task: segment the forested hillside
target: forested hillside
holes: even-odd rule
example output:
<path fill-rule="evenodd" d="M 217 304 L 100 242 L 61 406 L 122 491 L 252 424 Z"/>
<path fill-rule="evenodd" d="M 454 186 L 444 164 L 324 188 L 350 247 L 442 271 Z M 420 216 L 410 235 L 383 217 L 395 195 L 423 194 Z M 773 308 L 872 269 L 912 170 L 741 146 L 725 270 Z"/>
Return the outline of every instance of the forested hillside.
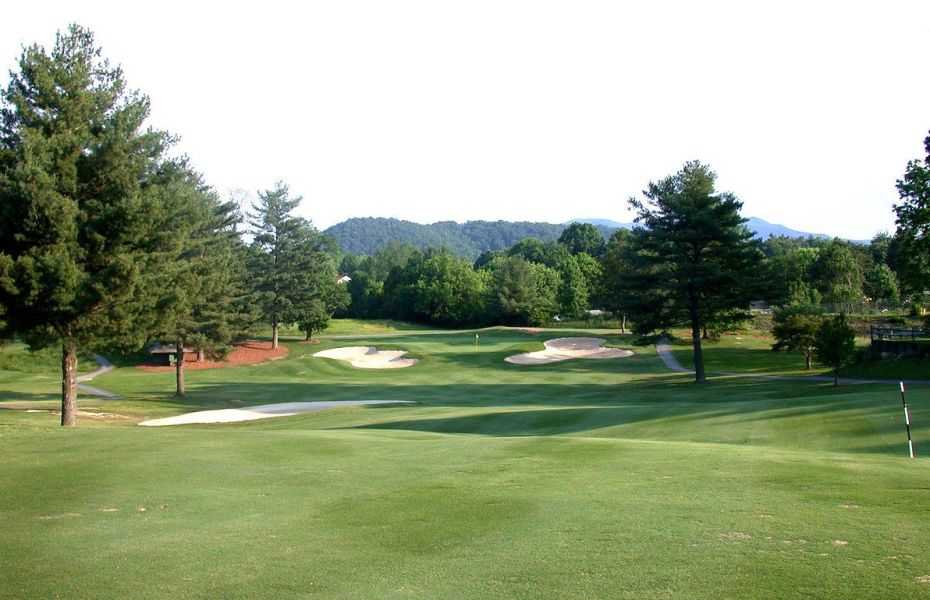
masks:
<path fill-rule="evenodd" d="M 425 224 L 391 218 L 369 218 L 352 218 L 328 228 L 325 232 L 337 240 L 340 249 L 343 253 L 369 256 L 381 250 L 391 242 L 409 243 L 420 249 L 444 247 L 456 255 L 473 259 L 483 252 L 505 250 L 522 240 L 531 236 L 542 241 L 555 241 L 567 225 L 536 222 L 474 221 L 463 223 L 448 221 Z M 766 239 L 771 235 L 798 238 L 828 238 L 823 234 L 812 234 L 791 229 L 782 225 L 773 224 L 752 216 L 746 224 L 758 239 Z M 599 219 L 579 219 L 576 221 L 593 224 L 607 239 L 616 228 L 630 228 L 632 224 Z"/>
<path fill-rule="evenodd" d="M 430 224 L 422 224 L 390 218 L 353 218 L 328 228 L 325 232 L 335 238 L 342 252 L 359 255 L 372 255 L 392 241 L 409 243 L 421 249 L 432 247 L 443 247 L 455 254 L 473 259 L 486 250 L 502 250 L 510 247 L 520 240 L 531 237 L 546 241 L 556 241 L 565 225 L 545 223 L 494 221 L 470 221 L 463 224 L 447 221 Z"/>

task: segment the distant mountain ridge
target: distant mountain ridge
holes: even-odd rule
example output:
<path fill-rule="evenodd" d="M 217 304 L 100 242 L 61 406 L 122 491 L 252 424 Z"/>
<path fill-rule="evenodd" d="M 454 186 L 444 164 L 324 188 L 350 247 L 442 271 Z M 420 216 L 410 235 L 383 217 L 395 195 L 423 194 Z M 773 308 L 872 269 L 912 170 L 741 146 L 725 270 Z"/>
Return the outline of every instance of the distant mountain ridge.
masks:
<path fill-rule="evenodd" d="M 794 238 L 806 238 L 811 237 L 821 239 L 832 237 L 825 234 L 819 233 L 811 233 L 795 230 L 783 225 L 771 223 L 763 219 L 756 217 L 748 217 L 747 227 L 755 233 L 755 237 L 762 239 L 767 239 L 770 235 L 779 236 L 784 236 Z M 605 219 L 593 218 L 587 219 L 575 219 L 564 223 L 565 227 L 573 222 L 588 223 L 601 227 L 611 228 L 609 229 L 622 228 L 629 229 L 633 227 L 635 223 L 626 223 Z"/>
<path fill-rule="evenodd" d="M 566 226 L 574 222 L 594 224 L 608 238 L 612 230 L 619 228 L 632 228 L 634 224 L 594 218 L 578 219 L 561 224 L 523 221 L 519 222 L 501 221 L 470 221 L 463 223 L 448 221 L 425 224 L 391 218 L 367 217 L 363 218 L 352 218 L 327 228 L 325 232 L 335 238 L 343 252 L 360 255 L 372 255 L 392 241 L 411 243 L 418 248 L 445 247 L 455 254 L 473 259 L 484 251 L 505 249 L 528 237 L 534 237 L 546 241 L 555 241 Z M 802 232 L 755 217 L 750 217 L 747 225 L 761 240 L 773 235 L 778 236 L 828 238 L 825 234 Z"/>

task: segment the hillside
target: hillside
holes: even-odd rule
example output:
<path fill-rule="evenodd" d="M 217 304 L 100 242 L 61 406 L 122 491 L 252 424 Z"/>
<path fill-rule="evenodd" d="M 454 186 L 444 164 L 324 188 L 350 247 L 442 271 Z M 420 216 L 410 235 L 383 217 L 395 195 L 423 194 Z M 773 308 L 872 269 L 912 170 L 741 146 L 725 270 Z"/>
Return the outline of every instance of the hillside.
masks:
<path fill-rule="evenodd" d="M 444 247 L 459 255 L 474 258 L 486 250 L 498 250 L 507 248 L 527 237 L 535 237 L 547 241 L 557 239 L 565 226 L 559 224 L 497 221 L 470 221 L 462 224 L 450 221 L 445 221 L 429 224 L 422 224 L 390 218 L 353 218 L 330 227 L 324 231 L 335 237 L 342 252 L 363 255 L 373 254 L 392 241 L 407 242 L 420 248 Z"/>
<path fill-rule="evenodd" d="M 578 219 L 562 224 L 536 222 L 482 221 L 470 221 L 463 223 L 444 221 L 428 224 L 423 224 L 392 218 L 350 218 L 325 230 L 336 239 L 342 252 L 360 255 L 371 255 L 392 241 L 407 242 L 420 248 L 444 247 L 461 256 L 475 258 L 483 251 L 505 249 L 528 237 L 534 237 L 546 241 L 556 240 L 565 226 L 575 221 L 594 224 L 608 238 L 611 230 L 619 227 L 630 228 L 633 224 L 600 219 Z M 828 237 L 823 234 L 812 234 L 791 229 L 782 225 L 772 224 L 762 219 L 751 217 L 747 224 L 757 237 L 765 239 L 770 235 L 794 237 Z"/>

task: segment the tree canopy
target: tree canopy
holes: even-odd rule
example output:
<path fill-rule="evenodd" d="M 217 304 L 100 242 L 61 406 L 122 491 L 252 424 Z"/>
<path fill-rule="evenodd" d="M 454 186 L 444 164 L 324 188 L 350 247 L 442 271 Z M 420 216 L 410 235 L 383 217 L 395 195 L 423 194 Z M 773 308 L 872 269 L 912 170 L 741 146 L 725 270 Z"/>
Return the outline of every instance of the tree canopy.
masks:
<path fill-rule="evenodd" d="M 900 264 L 900 277 L 910 291 L 919 293 L 927 289 L 930 278 L 930 134 L 924 140 L 926 156 L 922 161 L 913 160 L 908 163 L 903 178 L 897 182 L 897 188 L 901 201 L 894 206 L 897 219 L 897 231 L 896 236 L 900 242 L 899 260 Z"/>

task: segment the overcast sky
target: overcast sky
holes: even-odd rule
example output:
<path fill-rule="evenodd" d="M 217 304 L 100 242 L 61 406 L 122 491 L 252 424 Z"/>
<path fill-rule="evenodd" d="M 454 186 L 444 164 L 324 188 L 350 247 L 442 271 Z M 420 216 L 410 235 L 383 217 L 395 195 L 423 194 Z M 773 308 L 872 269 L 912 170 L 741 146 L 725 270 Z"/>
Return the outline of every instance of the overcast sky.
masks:
<path fill-rule="evenodd" d="M 862 239 L 894 227 L 895 184 L 909 159 L 923 157 L 922 141 L 930 128 L 930 85 L 926 58 L 930 32 L 930 2 L 699 2 L 393 1 L 338 1 L 298 3 L 226 2 L 209 8 L 192 1 L 136 4 L 124 2 L 19 2 L 6 7 L 0 26 L 0 67 L 12 69 L 24 43 L 52 44 L 55 31 L 74 21 L 93 29 L 106 57 L 122 65 L 131 86 L 151 96 L 153 125 L 181 136 L 179 147 L 218 191 L 268 189 L 280 178 L 305 199 L 300 212 L 322 228 L 353 216 L 390 216 L 418 221 L 496 219 L 562 222 L 580 216 L 632 220 L 625 201 L 651 181 L 675 172 L 687 160 L 700 159 L 719 173 L 718 189 L 734 192 L 744 203 L 743 213 L 804 230 Z"/>

